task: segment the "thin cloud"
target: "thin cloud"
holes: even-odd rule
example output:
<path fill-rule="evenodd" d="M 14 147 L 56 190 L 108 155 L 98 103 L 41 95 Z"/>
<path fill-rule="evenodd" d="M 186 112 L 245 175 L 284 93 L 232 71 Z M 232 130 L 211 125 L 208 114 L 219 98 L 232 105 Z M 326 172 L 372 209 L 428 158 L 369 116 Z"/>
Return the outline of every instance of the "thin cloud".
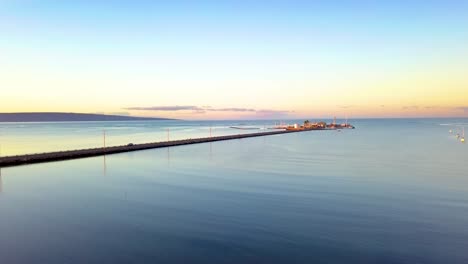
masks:
<path fill-rule="evenodd" d="M 255 112 L 258 112 L 256 113 L 268 115 L 278 114 L 283 115 L 291 113 L 292 111 L 275 110 L 266 109 L 262 109 Z"/>
<path fill-rule="evenodd" d="M 354 105 L 338 105 L 338 107 L 343 109 L 347 109 L 355 107 Z"/>
<path fill-rule="evenodd" d="M 228 112 L 256 112 L 256 110 L 255 109 L 243 108 L 218 108 L 220 109 L 212 108 L 207 108 L 206 111 L 211 111 Z"/>
<path fill-rule="evenodd" d="M 428 109 L 434 109 L 441 108 L 441 107 L 436 105 L 434 106 L 426 106 L 423 108 Z"/>
<path fill-rule="evenodd" d="M 284 115 L 290 113 L 291 111 L 264 109 L 257 110 L 252 108 L 214 108 L 210 106 L 197 106 L 187 105 L 183 106 L 177 105 L 172 106 L 162 106 L 140 107 L 130 107 L 124 108 L 125 110 L 142 111 L 168 111 L 172 112 L 177 111 L 191 111 L 196 114 L 203 114 L 209 112 L 237 112 L 254 113 L 264 115 L 270 115 L 279 114 Z"/>
<path fill-rule="evenodd" d="M 415 105 L 411 106 L 405 106 L 401 108 L 404 110 L 418 110 L 419 108 L 419 106 Z"/>
<path fill-rule="evenodd" d="M 206 110 L 202 109 L 198 109 L 196 110 L 192 110 L 192 113 L 195 114 L 205 114 L 206 112 Z"/>
<path fill-rule="evenodd" d="M 162 106 L 142 107 L 128 107 L 123 109 L 128 110 L 147 111 L 184 111 L 188 110 L 197 111 L 201 111 L 205 110 L 205 109 L 195 106 L 182 106 L 176 105 L 174 106 Z"/>
<path fill-rule="evenodd" d="M 422 106 L 414 105 L 412 106 L 405 106 L 401 108 L 404 110 L 419 110 L 417 109 L 426 110 L 438 110 L 443 111 L 441 110 L 450 111 L 461 111 L 465 113 L 466 114 L 468 114 L 468 106 L 452 107 L 447 107 L 438 105 L 434 105 Z"/>
<path fill-rule="evenodd" d="M 455 109 L 462 111 L 463 111 L 463 112 L 468 114 L 468 106 L 465 106 L 461 107 L 456 107 Z"/>

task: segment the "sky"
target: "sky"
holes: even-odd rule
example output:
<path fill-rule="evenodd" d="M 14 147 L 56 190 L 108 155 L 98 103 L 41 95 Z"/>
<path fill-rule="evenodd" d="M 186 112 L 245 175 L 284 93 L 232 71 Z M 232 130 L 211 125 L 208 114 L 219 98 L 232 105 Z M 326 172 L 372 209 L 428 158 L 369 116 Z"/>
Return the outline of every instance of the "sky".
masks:
<path fill-rule="evenodd" d="M 47 1 L 20 1 L 0 0 L 0 112 L 81 112 L 192 119 L 250 119 L 313 118 L 337 116 L 363 117 L 468 117 L 468 1 L 240 1 Z"/>

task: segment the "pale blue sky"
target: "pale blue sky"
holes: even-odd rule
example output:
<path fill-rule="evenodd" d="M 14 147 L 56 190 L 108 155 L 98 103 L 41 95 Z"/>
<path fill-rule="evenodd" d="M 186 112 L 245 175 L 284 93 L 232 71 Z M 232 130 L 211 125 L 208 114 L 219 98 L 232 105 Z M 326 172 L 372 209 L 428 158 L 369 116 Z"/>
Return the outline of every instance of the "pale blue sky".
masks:
<path fill-rule="evenodd" d="M 467 67 L 468 42 L 468 1 L 350 1 L 64 1 L 0 1 L 0 8 L 0 78 L 1 93 L 10 102 L 0 107 L 0 111 L 81 111 L 118 112 L 128 107 L 175 106 L 179 105 L 210 106 L 221 108 L 247 108 L 289 111 L 298 115 L 325 114 L 338 110 L 344 105 L 354 107 L 357 115 L 401 115 L 397 110 L 409 105 L 451 107 L 461 107 L 460 88 L 468 82 L 460 76 Z M 137 115 L 166 115 L 175 113 L 138 111 L 130 113 Z M 425 100 L 417 96 L 424 88 L 435 97 Z M 389 104 L 389 110 L 384 113 L 375 113 L 375 107 Z M 433 99 L 445 92 L 452 96 L 438 101 Z M 313 98 L 321 102 L 311 106 L 305 98 Z M 224 113 L 235 117 L 240 113 Z M 427 75 L 428 81 L 420 80 Z M 181 113 L 189 117 L 192 113 Z"/>

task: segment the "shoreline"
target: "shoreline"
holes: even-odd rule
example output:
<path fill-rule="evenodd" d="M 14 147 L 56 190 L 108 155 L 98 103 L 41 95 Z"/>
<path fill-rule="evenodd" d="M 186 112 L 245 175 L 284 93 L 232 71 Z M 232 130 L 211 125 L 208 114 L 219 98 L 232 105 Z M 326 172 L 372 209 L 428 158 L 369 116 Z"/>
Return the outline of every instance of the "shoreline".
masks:
<path fill-rule="evenodd" d="M 0 168 L 5 167 L 51 162 L 78 159 L 105 155 L 150 149 L 179 146 L 212 142 L 238 139 L 265 136 L 312 131 L 327 130 L 332 130 L 330 129 L 312 129 L 307 130 L 288 130 L 264 132 L 232 135 L 189 139 L 158 142 L 116 146 L 73 150 L 42 153 L 0 157 Z"/>

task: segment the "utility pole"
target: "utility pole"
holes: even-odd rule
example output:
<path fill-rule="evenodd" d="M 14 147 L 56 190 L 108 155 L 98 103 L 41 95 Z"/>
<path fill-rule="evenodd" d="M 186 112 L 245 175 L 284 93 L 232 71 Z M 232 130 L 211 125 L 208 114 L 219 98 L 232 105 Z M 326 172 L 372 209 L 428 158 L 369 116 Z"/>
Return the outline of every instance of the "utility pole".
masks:
<path fill-rule="evenodd" d="M 170 133 L 169 135 L 170 131 L 168 127 L 167 129 L 167 139 L 168 143 L 170 139 Z"/>
<path fill-rule="evenodd" d="M 212 136 L 212 128 L 210 124 L 210 139 Z"/>
<path fill-rule="evenodd" d="M 106 132 L 107 131 L 103 130 L 103 148 L 106 148 Z"/>

